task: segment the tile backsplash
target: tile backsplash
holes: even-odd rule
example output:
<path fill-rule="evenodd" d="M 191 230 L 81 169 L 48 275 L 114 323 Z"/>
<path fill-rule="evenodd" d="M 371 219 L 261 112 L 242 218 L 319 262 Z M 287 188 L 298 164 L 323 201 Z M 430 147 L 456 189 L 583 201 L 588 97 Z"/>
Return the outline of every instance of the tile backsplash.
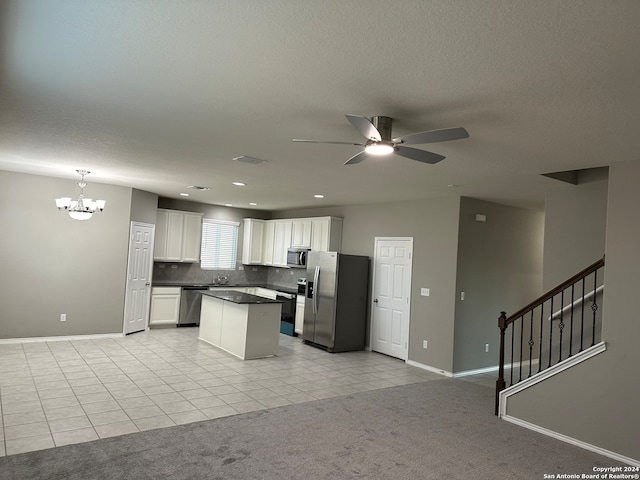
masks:
<path fill-rule="evenodd" d="M 298 277 L 306 277 L 306 270 L 259 266 L 244 265 L 242 270 L 203 270 L 198 263 L 178 263 L 154 262 L 153 275 L 153 282 L 169 282 L 203 284 L 214 283 L 218 275 L 228 277 L 228 283 L 241 285 L 268 284 L 295 288 Z"/>

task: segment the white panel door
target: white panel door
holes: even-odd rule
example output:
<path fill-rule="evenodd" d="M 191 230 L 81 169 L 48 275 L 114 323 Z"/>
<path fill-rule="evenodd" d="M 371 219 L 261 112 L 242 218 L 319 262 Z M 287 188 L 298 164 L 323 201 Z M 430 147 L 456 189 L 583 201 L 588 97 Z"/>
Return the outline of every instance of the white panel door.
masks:
<path fill-rule="evenodd" d="M 153 266 L 153 259 L 154 225 L 132 222 L 131 225 L 125 301 L 125 314 L 123 332 L 127 334 L 144 330 L 148 324 L 151 287 L 151 278 Z"/>
<path fill-rule="evenodd" d="M 412 252 L 412 239 L 398 239 L 376 238 L 375 243 L 372 318 L 370 346 L 372 350 L 405 360 L 408 358 L 408 350 L 410 306 Z"/>

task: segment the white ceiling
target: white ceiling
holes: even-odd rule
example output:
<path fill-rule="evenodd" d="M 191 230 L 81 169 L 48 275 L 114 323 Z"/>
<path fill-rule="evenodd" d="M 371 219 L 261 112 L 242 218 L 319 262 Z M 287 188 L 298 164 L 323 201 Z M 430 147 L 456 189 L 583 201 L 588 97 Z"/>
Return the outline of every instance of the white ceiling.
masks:
<path fill-rule="evenodd" d="M 539 174 L 606 165 L 640 158 L 640 5 L 637 0 L 544 1 L 540 0 L 268 0 L 5 0 L 0 3 L 0 169 L 77 179 L 75 168 L 90 169 L 88 193 L 92 182 L 126 185 L 174 198 L 190 184 L 210 186 L 210 192 L 191 192 L 191 200 L 244 207 L 253 200 L 266 210 L 408 200 L 449 195 L 463 195 L 532 208 L 542 207 L 546 189 L 572 187 Z M 428 165 L 395 156 L 348 166 L 342 164 L 360 150 L 355 146 L 292 143 L 293 138 L 360 142 L 363 138 L 343 114 L 393 117 L 393 137 L 419 131 L 462 126 L 470 132 L 469 139 L 416 146 L 447 156 L 440 164 Z M 268 161 L 253 166 L 231 160 L 243 154 Z M 245 188 L 230 185 L 235 180 L 245 181 Z"/>

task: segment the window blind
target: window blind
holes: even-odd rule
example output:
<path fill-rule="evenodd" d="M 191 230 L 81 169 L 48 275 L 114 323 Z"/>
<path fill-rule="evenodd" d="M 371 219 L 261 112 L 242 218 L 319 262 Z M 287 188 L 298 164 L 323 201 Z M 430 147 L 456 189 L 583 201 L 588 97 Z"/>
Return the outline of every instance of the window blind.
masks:
<path fill-rule="evenodd" d="M 201 255 L 201 269 L 235 269 L 236 265 L 238 232 L 239 226 L 238 222 L 210 219 L 203 219 L 202 228 Z"/>

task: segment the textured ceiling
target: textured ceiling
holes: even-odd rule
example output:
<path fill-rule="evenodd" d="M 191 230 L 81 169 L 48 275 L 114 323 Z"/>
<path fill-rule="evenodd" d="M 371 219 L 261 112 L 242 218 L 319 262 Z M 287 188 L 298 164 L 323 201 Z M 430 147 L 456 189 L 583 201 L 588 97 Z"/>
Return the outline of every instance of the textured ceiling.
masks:
<path fill-rule="evenodd" d="M 529 1 L 250 0 L 75 0 L 5 0 L 0 3 L 0 169 L 77 179 L 75 168 L 92 170 L 87 181 L 129 186 L 174 198 L 190 184 L 210 186 L 210 192 L 191 192 L 190 200 L 246 207 L 250 201 L 267 210 L 301 207 L 397 201 L 461 194 L 531 208 L 541 208 L 547 189 L 572 187 L 539 174 L 606 165 L 640 158 L 640 4 L 637 0 Z M 342 164 L 360 150 L 353 146 L 292 143 L 293 138 L 361 142 L 362 138 L 344 117 L 344 113 L 368 116 L 386 115 L 394 119 L 393 137 L 419 131 L 462 126 L 470 132 L 469 139 L 416 146 L 447 156 L 440 164 L 428 165 L 395 156 L 348 166 Z M 244 154 L 268 162 L 253 166 L 232 160 Z M 248 184 L 244 188 L 231 185 L 236 179 Z M 326 195 L 321 201 L 312 197 L 314 192 Z"/>

